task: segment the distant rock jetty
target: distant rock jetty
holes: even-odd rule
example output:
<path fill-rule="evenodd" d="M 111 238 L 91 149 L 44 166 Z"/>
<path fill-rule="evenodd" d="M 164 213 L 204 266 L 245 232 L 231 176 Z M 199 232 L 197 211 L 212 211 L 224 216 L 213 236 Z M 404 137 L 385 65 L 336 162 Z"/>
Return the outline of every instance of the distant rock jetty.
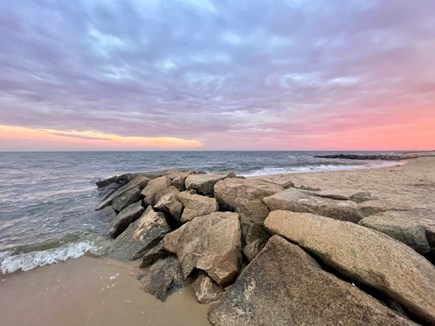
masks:
<path fill-rule="evenodd" d="M 208 174 L 189 171 L 165 171 L 156 173 L 126 174 L 97 182 L 101 201 L 97 207 L 109 222 L 108 233 L 114 240 L 107 251 L 111 257 L 125 261 L 136 260 L 142 271 L 139 276 L 145 290 L 163 301 L 172 293 L 183 286 L 191 286 L 199 303 L 211 303 L 208 317 L 211 324 L 221 326 L 236 325 L 396 325 L 435 324 L 435 266 L 429 261 L 435 251 L 435 234 L 429 229 L 403 218 L 390 209 L 380 205 L 378 199 L 365 191 L 348 196 L 338 193 L 327 193 L 315 188 L 294 186 L 290 175 L 250 178 L 237 177 L 234 173 Z"/>
<path fill-rule="evenodd" d="M 435 156 L 435 151 L 427 151 L 429 152 L 409 153 L 387 154 L 348 154 L 344 153 L 313 156 L 316 158 L 337 159 L 362 160 L 376 160 L 397 161 L 418 158 L 428 156 Z"/>

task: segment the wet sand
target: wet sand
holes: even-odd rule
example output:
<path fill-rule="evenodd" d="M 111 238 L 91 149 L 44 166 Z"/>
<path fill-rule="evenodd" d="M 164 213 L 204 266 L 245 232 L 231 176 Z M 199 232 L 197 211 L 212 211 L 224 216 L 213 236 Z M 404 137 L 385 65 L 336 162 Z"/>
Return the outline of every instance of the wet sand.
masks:
<path fill-rule="evenodd" d="M 134 267 L 106 259 L 88 257 L 84 256 L 78 259 L 71 259 L 65 262 L 39 268 L 26 272 L 21 272 L 8 275 L 0 275 L 0 325 L 4 326 L 39 325 L 102 325 L 106 326 L 125 325 L 189 325 L 196 326 L 209 325 L 207 318 L 208 305 L 199 305 L 189 287 L 171 295 L 164 304 L 141 289 L 141 283 L 135 278 L 137 271 Z"/>

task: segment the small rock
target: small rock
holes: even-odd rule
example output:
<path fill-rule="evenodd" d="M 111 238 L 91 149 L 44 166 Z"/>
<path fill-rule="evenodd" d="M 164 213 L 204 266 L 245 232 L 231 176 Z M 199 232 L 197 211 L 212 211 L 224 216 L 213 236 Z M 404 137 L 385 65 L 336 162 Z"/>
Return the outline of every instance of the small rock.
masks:
<path fill-rule="evenodd" d="M 302 185 L 299 188 L 299 189 L 309 191 L 318 192 L 316 191 L 321 191 L 321 188 L 314 187 Z"/>
<path fill-rule="evenodd" d="M 248 218 L 251 222 L 256 223 L 264 221 L 268 213 L 268 207 L 260 201 L 265 197 L 270 196 L 277 192 L 284 190 L 284 188 L 276 184 L 254 179 L 228 178 L 219 182 L 214 186 L 215 197 L 222 209 L 231 210 L 235 211 Z"/>
<path fill-rule="evenodd" d="M 164 173 L 164 175 L 168 176 L 171 180 L 172 185 L 180 191 L 184 191 L 186 190 L 185 185 L 185 181 L 188 176 L 195 173 L 192 171 L 180 171 L 177 170 L 173 171 L 168 171 Z"/>
<path fill-rule="evenodd" d="M 161 301 L 165 301 L 169 295 L 181 288 L 185 286 L 185 280 L 181 271 L 179 262 L 176 257 L 172 256 L 167 257 L 167 258 L 159 260 L 152 265 L 145 271 L 141 280 L 144 287 L 144 291 L 153 295 Z"/>
<path fill-rule="evenodd" d="M 193 189 L 199 194 L 210 196 L 214 196 L 214 185 L 219 181 L 228 178 L 232 178 L 236 176 L 233 172 L 225 174 L 192 174 L 187 177 L 185 181 L 185 186 L 187 190 Z"/>
<path fill-rule="evenodd" d="M 377 200 L 378 198 L 374 196 L 369 192 L 359 192 L 355 194 L 354 194 L 349 197 L 349 199 L 356 202 L 357 203 L 361 203 L 372 200 Z"/>
<path fill-rule="evenodd" d="M 171 186 L 165 190 L 164 194 L 159 194 L 159 199 L 154 206 L 154 210 L 160 211 L 166 214 L 172 218 L 177 225 L 181 225 L 181 215 L 183 211 L 183 206 L 177 199 L 180 192 L 177 188 Z"/>
<path fill-rule="evenodd" d="M 146 205 L 155 205 L 159 198 L 156 198 L 156 195 L 166 189 L 171 185 L 171 180 L 166 176 L 162 176 L 157 178 L 150 181 L 144 189 L 143 188 L 142 194 L 144 197 L 144 201 Z"/>
<path fill-rule="evenodd" d="M 181 222 L 185 223 L 191 220 L 196 217 L 206 215 L 219 210 L 219 206 L 215 198 L 195 194 L 191 194 L 187 191 L 178 194 L 177 198 L 179 202 L 183 203 L 184 209 L 181 216 Z"/>
<path fill-rule="evenodd" d="M 203 273 L 200 274 L 191 285 L 191 287 L 199 303 L 206 304 L 218 300 L 219 298 L 224 292 L 223 288 L 217 285 L 213 280 Z"/>

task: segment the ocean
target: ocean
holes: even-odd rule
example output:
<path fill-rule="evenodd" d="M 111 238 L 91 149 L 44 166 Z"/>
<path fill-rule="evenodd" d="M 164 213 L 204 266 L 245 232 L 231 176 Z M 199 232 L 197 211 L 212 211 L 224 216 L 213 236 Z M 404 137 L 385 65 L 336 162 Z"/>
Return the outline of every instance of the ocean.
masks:
<path fill-rule="evenodd" d="M 86 253 L 97 255 L 103 254 L 108 241 L 105 235 L 107 224 L 100 212 L 96 212 L 94 208 L 99 200 L 95 181 L 128 172 L 157 171 L 167 169 L 185 169 L 217 173 L 228 171 L 233 171 L 242 176 L 254 176 L 283 173 L 297 173 L 354 169 L 393 164 L 398 162 L 339 160 L 314 158 L 315 155 L 322 155 L 326 152 L 222 152 L 196 151 L 194 152 L 58 152 L 0 153 L 0 274 L 12 273 L 19 270 L 26 271 L 36 267 L 78 257 Z M 327 152 L 332 155 L 337 152 Z"/>

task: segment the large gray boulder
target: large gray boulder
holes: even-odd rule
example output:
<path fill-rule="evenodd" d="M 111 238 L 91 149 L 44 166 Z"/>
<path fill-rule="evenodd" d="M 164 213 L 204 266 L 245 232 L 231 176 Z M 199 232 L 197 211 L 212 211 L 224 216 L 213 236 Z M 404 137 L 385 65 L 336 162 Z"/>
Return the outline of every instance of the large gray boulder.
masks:
<path fill-rule="evenodd" d="M 299 247 L 278 236 L 273 236 L 262 251 L 245 269 L 225 297 L 212 307 L 209 313 L 209 321 L 216 326 L 255 326 L 327 325 L 413 325 L 413 323 L 402 318 L 356 287 L 324 271 L 317 262 Z"/>
<path fill-rule="evenodd" d="M 276 210 L 286 210 L 296 212 L 306 212 L 325 216 L 340 220 L 348 221 L 357 223 L 364 217 L 360 211 L 358 206 L 355 202 L 348 200 L 338 200 L 330 198 L 321 197 L 317 195 L 304 191 L 292 188 L 277 193 L 269 197 L 264 198 L 263 201 L 271 211 Z"/>
<path fill-rule="evenodd" d="M 181 217 L 181 222 L 185 223 L 191 220 L 196 217 L 206 215 L 218 211 L 219 207 L 217 202 L 215 198 L 203 196 L 202 195 L 192 194 L 187 191 L 178 194 L 177 199 L 184 207 Z"/>
<path fill-rule="evenodd" d="M 260 180 L 253 179 L 231 178 L 227 178 L 227 179 L 217 182 L 214 188 L 215 197 L 222 208 L 235 211 L 243 215 L 253 223 L 262 223 L 266 217 L 269 211 L 267 207 L 260 201 L 265 197 L 270 196 L 284 189 L 284 188 L 276 184 Z"/>
<path fill-rule="evenodd" d="M 140 218 L 133 223 L 129 225 L 127 229 L 116 238 L 109 247 L 109 256 L 122 260 L 134 260 L 142 257 L 145 253 L 153 247 L 171 230 L 163 214 L 164 213 L 156 212 L 150 207 L 148 207 Z"/>
<path fill-rule="evenodd" d="M 111 223 L 108 233 L 110 236 L 115 238 L 125 230 L 129 225 L 140 217 L 146 209 L 142 205 L 141 201 L 132 204 L 121 211 Z"/>
<path fill-rule="evenodd" d="M 226 174 L 192 174 L 188 176 L 185 180 L 185 186 L 187 190 L 195 190 L 197 193 L 208 196 L 214 196 L 214 186 L 217 182 L 226 178 L 231 178 L 237 176 L 231 172 Z"/>
<path fill-rule="evenodd" d="M 178 229 L 166 235 L 164 239 L 164 246 L 166 250 L 176 254 L 180 262 L 183 273 L 186 278 L 190 275 L 195 268 L 203 271 L 214 281 L 218 284 L 224 286 L 228 285 L 232 281 L 239 271 L 241 259 L 241 232 L 238 214 L 230 212 L 216 212 L 205 216 L 198 217 L 183 225 Z"/>
<path fill-rule="evenodd" d="M 430 323 L 435 323 L 435 267 L 411 248 L 384 234 L 356 224 L 307 213 L 298 213 L 286 211 L 272 211 L 264 222 L 265 227 L 273 234 L 278 234 L 299 245 L 318 257 L 326 264 L 352 279 L 359 281 L 380 291 L 405 306 L 411 312 Z"/>
<path fill-rule="evenodd" d="M 165 176 L 161 176 L 150 181 L 144 189 L 143 188 L 142 194 L 144 197 L 144 201 L 146 205 L 154 205 L 158 200 L 158 194 L 165 190 L 170 186 L 171 186 L 171 181 L 169 177 Z"/>
<path fill-rule="evenodd" d="M 134 188 L 137 188 L 142 189 L 147 185 L 150 180 L 148 177 L 144 176 L 138 176 L 126 184 L 121 187 L 104 200 L 97 205 L 96 210 L 98 210 L 110 205 L 112 205 L 113 201 L 117 198 L 121 196 L 128 191 Z"/>
<path fill-rule="evenodd" d="M 360 225 L 377 230 L 386 234 L 409 246 L 421 254 L 426 254 L 431 251 L 426 235 L 426 228 L 406 213 L 400 212 L 390 211 L 366 217 L 359 222 Z"/>
<path fill-rule="evenodd" d="M 120 196 L 113 200 L 112 207 L 113 207 L 115 211 L 119 212 L 121 211 L 132 204 L 136 202 L 141 201 L 142 197 L 141 196 L 141 190 L 140 186 L 137 186 L 125 192 Z"/>
<path fill-rule="evenodd" d="M 159 260 L 145 270 L 141 279 L 145 292 L 153 295 L 161 301 L 165 301 L 169 295 L 173 293 L 177 290 L 185 286 L 185 280 L 181 271 L 179 262 L 175 256 L 169 256 L 169 257 Z"/>

